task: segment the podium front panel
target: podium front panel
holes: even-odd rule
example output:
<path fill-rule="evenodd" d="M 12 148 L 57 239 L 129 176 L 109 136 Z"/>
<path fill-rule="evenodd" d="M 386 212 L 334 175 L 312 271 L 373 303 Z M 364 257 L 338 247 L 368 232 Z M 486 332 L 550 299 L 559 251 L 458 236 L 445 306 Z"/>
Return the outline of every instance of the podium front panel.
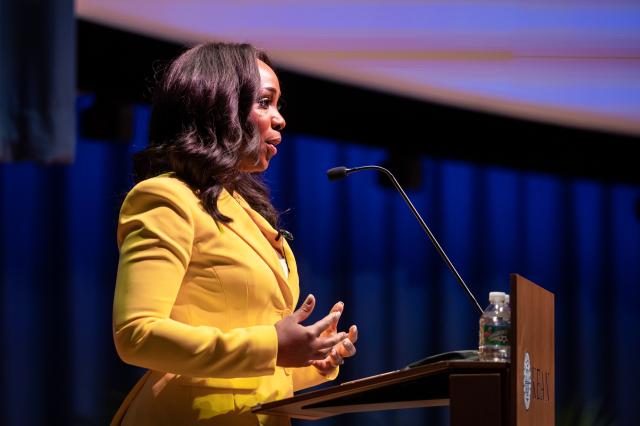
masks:
<path fill-rule="evenodd" d="M 554 338 L 554 294 L 517 274 L 511 274 L 512 333 L 512 359 L 513 373 L 512 382 L 514 389 L 512 393 L 512 411 L 515 416 L 515 425 L 522 426 L 555 425 L 555 361 Z"/>

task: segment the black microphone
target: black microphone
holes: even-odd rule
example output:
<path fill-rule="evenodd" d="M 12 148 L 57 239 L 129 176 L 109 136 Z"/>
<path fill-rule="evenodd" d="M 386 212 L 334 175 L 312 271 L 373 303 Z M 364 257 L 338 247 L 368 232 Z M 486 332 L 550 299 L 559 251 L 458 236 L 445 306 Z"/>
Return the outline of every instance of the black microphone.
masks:
<path fill-rule="evenodd" d="M 336 167 L 328 170 L 327 173 L 328 179 L 332 181 L 334 180 L 338 180 L 344 178 L 348 173 L 349 169 L 343 166 L 339 167 Z"/>
<path fill-rule="evenodd" d="M 383 167 L 375 165 L 369 165 L 360 167 L 348 168 L 343 166 L 331 168 L 327 171 L 327 175 L 330 180 L 336 180 L 344 178 L 351 173 L 363 170 L 375 170 L 384 173 L 391 181 L 394 186 L 399 192 L 427 235 L 441 257 L 455 277 L 458 282 L 463 288 L 469 297 L 476 306 L 481 316 L 483 312 L 482 308 L 440 245 L 433 234 L 412 203 L 407 195 L 391 172 Z"/>

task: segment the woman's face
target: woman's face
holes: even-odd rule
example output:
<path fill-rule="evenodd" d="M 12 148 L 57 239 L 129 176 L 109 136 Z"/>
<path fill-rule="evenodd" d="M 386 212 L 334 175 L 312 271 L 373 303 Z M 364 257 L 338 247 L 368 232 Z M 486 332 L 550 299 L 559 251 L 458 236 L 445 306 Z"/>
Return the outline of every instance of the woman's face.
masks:
<path fill-rule="evenodd" d="M 241 167 L 244 172 L 261 172 L 267 169 L 271 158 L 277 154 L 277 146 L 281 141 L 280 131 L 285 127 L 286 123 L 278 109 L 281 92 L 278 79 L 272 68 L 262 61 L 257 59 L 260 78 L 260 86 L 258 98 L 254 104 L 250 114 L 250 118 L 255 124 L 259 134 L 260 142 L 259 154 L 257 163 L 252 160 L 250 161 L 242 162 Z"/>

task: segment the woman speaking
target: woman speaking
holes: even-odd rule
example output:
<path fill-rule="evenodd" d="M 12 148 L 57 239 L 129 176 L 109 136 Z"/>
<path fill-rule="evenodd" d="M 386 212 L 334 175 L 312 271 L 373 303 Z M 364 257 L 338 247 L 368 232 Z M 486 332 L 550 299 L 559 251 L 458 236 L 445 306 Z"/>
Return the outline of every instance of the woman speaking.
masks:
<path fill-rule="evenodd" d="M 290 424 L 287 418 L 252 414 L 250 408 L 256 404 L 292 396 L 293 392 L 335 378 L 342 360 L 354 354 L 357 329 L 352 325 L 348 333 L 336 331 L 343 304 L 336 303 L 329 314 L 314 324 L 303 325 L 315 306 L 315 298 L 309 294 L 298 309 L 299 283 L 295 260 L 287 241 L 278 230 L 279 215 L 259 174 L 266 170 L 278 150 L 285 121 L 279 110 L 281 92 L 278 79 L 266 55 L 249 45 L 211 43 L 192 47 L 171 63 L 154 95 L 149 146 L 133 158 L 136 184 L 124 200 L 119 217 L 117 237 L 120 253 L 113 312 L 114 340 L 119 355 L 125 362 L 149 369 L 123 402 L 112 422 L 119 425 L 271 425 Z"/>

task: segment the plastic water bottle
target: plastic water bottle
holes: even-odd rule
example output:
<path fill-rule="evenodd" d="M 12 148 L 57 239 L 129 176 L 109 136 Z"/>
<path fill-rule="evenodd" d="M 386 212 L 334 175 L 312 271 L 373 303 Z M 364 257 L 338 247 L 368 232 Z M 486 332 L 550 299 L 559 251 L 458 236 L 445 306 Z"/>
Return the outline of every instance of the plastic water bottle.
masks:
<path fill-rule="evenodd" d="M 510 344 L 509 340 L 511 324 L 510 311 L 509 305 L 505 304 L 506 294 L 503 292 L 491 292 L 489 295 L 489 304 L 480 318 L 479 325 L 479 359 L 482 361 L 487 361 L 510 362 Z"/>
<path fill-rule="evenodd" d="M 505 300 L 503 308 L 504 312 L 503 316 L 505 319 L 509 324 L 509 329 L 510 331 L 511 319 L 510 298 L 509 294 L 505 294 Z"/>

